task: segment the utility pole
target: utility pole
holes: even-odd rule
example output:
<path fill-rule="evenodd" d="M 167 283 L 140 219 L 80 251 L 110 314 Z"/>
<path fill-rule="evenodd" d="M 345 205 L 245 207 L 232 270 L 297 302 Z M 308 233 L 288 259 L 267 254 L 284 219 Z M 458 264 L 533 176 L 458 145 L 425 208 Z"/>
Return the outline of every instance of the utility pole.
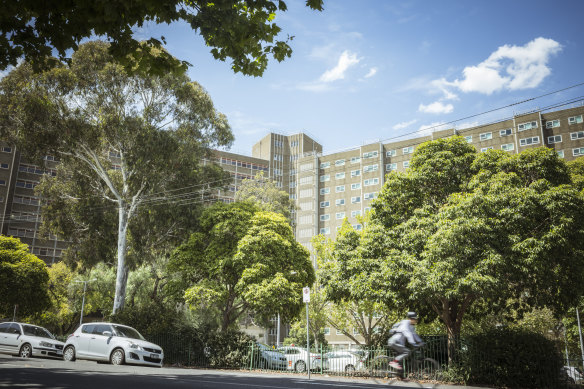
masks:
<path fill-rule="evenodd" d="M 309 311 L 310 293 L 310 289 L 309 287 L 305 287 L 304 289 L 303 287 L 303 300 L 306 304 L 306 325 L 307 347 L 307 365 L 308 379 L 310 379 L 310 372 L 311 368 L 310 363 L 311 356 L 310 354 L 309 331 Z"/>
<path fill-rule="evenodd" d="M 85 295 L 86 291 L 87 283 L 90 282 L 97 280 L 97 279 L 94 278 L 94 279 L 83 281 L 74 281 L 77 283 L 84 283 L 83 296 L 82 302 L 82 306 L 80 320 L 80 325 L 82 324 L 84 311 L 84 307 Z"/>

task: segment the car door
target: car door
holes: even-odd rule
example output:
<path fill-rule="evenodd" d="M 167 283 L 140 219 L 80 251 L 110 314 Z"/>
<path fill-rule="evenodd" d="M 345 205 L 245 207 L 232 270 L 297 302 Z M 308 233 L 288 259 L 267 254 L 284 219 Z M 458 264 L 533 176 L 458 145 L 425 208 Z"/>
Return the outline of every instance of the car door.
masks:
<path fill-rule="evenodd" d="M 107 324 L 96 324 L 93 330 L 93 335 L 90 339 L 89 344 L 89 352 L 93 357 L 101 359 L 109 359 L 109 348 L 112 340 L 112 336 L 113 332 L 111 326 Z M 109 332 L 109 335 L 104 335 L 104 332 Z"/>
<path fill-rule="evenodd" d="M 8 352 L 7 339 L 8 328 L 9 328 L 11 323 L 0 323 L 0 351 L 3 352 Z"/>
<path fill-rule="evenodd" d="M 20 324 L 15 323 L 11 323 L 6 334 L 5 343 L 8 351 L 12 354 L 17 354 L 19 350 L 20 341 L 22 330 L 19 325 Z"/>
<path fill-rule="evenodd" d="M 86 324 L 81 327 L 81 331 L 80 331 L 75 334 L 75 341 L 76 353 L 78 357 L 86 357 L 90 356 L 89 349 L 90 340 L 93 335 L 93 330 L 96 325 L 90 324 Z"/>

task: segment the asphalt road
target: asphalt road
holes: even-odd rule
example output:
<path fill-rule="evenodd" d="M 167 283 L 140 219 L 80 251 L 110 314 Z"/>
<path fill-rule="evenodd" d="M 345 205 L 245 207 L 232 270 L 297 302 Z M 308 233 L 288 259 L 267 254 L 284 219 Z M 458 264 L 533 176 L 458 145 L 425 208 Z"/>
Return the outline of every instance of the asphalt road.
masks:
<path fill-rule="evenodd" d="M 383 379 L 355 379 L 340 377 L 330 377 L 313 375 L 309 381 L 306 375 L 284 374 L 272 374 L 174 368 L 156 368 L 133 366 L 121 366 L 103 365 L 87 361 L 65 362 L 57 360 L 37 359 L 24 359 L 0 355 L 0 388 L 36 388 L 67 389 L 71 388 L 94 389 L 123 389 L 178 388 L 201 389 L 239 389 L 244 388 L 277 389 L 297 388 L 316 389 L 347 388 L 373 389 L 386 388 L 439 388 L 443 389 L 462 388 L 453 386 L 424 384 L 410 382 L 390 381 Z"/>

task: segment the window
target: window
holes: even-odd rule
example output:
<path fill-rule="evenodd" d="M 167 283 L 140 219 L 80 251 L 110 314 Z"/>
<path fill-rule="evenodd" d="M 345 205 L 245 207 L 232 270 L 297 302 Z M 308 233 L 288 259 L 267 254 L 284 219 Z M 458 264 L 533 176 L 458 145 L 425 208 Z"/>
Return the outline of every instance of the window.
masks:
<path fill-rule="evenodd" d="M 414 151 L 414 146 L 411 146 L 403 148 L 403 150 L 402 150 L 404 155 L 408 154 L 412 154 Z"/>
<path fill-rule="evenodd" d="M 501 145 L 501 150 L 506 151 L 513 151 L 514 149 L 514 144 L 512 143 L 507 143 L 509 144 L 505 144 Z"/>
<path fill-rule="evenodd" d="M 277 140 L 274 141 L 274 146 L 277 148 L 282 148 L 283 146 L 283 141 Z"/>
<path fill-rule="evenodd" d="M 573 156 L 577 157 L 578 156 L 583 156 L 584 154 L 584 147 L 582 148 L 577 148 L 573 149 Z"/>
<path fill-rule="evenodd" d="M 353 335 L 359 335 L 359 330 L 354 328 L 353 331 Z"/>
<path fill-rule="evenodd" d="M 313 164 L 311 163 L 308 163 L 300 165 L 300 171 L 302 172 L 310 170 L 314 169 L 313 168 Z"/>
<path fill-rule="evenodd" d="M 312 224 L 313 222 L 313 216 L 311 215 L 304 215 L 299 217 L 299 224 Z"/>
<path fill-rule="evenodd" d="M 292 169 L 289 171 L 289 175 L 292 176 L 296 175 L 297 173 L 296 169 Z"/>
<path fill-rule="evenodd" d="M 275 161 L 279 161 L 282 162 L 283 160 L 283 156 L 280 154 L 274 154 L 274 159 Z"/>
<path fill-rule="evenodd" d="M 403 162 L 403 166 L 405 169 L 409 168 L 410 164 L 410 161 L 405 161 Z"/>
<path fill-rule="evenodd" d="M 0 180 L 0 186 L 5 186 L 6 185 L 6 181 L 4 180 Z"/>
<path fill-rule="evenodd" d="M 560 126 L 560 121 L 556 119 L 557 120 L 546 121 L 545 125 L 546 129 L 548 129 L 555 128 Z"/>
<path fill-rule="evenodd" d="M 520 139 L 520 145 L 522 146 L 526 146 L 539 143 L 539 138 L 537 135 L 536 137 L 532 137 Z"/>
<path fill-rule="evenodd" d="M 289 185 L 290 188 L 296 188 L 296 184 L 297 186 L 296 182 L 290 182 Z"/>
<path fill-rule="evenodd" d="M 2 148 L 1 146 L 1 151 L 7 153 L 11 153 L 12 149 L 11 151 L 11 147 L 9 147 L 3 146 Z"/>
<path fill-rule="evenodd" d="M 570 133 L 570 136 L 571 140 L 583 139 L 584 137 L 584 131 L 577 131 L 579 132 L 574 132 Z"/>
<path fill-rule="evenodd" d="M 480 141 L 483 141 L 492 139 L 492 132 L 488 132 L 486 133 L 481 133 L 480 136 Z"/>
<path fill-rule="evenodd" d="M 339 172 L 341 173 L 336 173 L 335 175 L 335 179 L 344 179 L 345 177 L 345 172 Z"/>
<path fill-rule="evenodd" d="M 335 161 L 335 166 L 341 166 L 345 165 L 345 159 L 340 159 Z"/>
<path fill-rule="evenodd" d="M 280 169 L 274 169 L 274 175 L 277 176 L 282 176 L 283 174 L 282 170 Z"/>
<path fill-rule="evenodd" d="M 335 205 L 338 206 L 344 205 L 345 203 L 345 199 L 336 199 L 335 201 Z"/>
<path fill-rule="evenodd" d="M 577 116 L 570 117 L 569 116 L 568 121 L 570 125 L 572 124 L 583 123 L 583 116 L 581 115 Z"/>
<path fill-rule="evenodd" d="M 330 233 L 330 228 L 328 227 L 324 228 L 321 228 L 320 230 L 320 234 L 325 235 L 331 234 Z"/>
<path fill-rule="evenodd" d="M 291 141 L 290 146 L 291 147 L 297 147 L 299 145 L 299 141 L 295 140 L 293 141 Z"/>
<path fill-rule="evenodd" d="M 367 200 L 371 200 L 377 197 L 377 193 L 376 192 L 372 192 L 370 193 L 365 193 L 364 195 L 364 199 Z"/>
<path fill-rule="evenodd" d="M 330 175 L 326 174 L 328 175 L 321 175 L 320 178 L 320 182 L 326 182 L 330 180 Z"/>
<path fill-rule="evenodd" d="M 379 182 L 379 178 L 371 178 L 373 179 L 368 179 L 364 180 L 364 186 L 366 186 L 377 185 Z"/>
<path fill-rule="evenodd" d="M 351 184 L 351 190 L 357 190 L 361 189 L 361 183 L 353 183 L 355 184 Z"/>
<path fill-rule="evenodd" d="M 338 212 L 337 214 L 336 212 L 336 216 L 335 214 L 337 220 L 342 219 L 346 218 L 345 217 L 345 212 Z"/>
<path fill-rule="evenodd" d="M 508 128 L 506 129 L 500 130 L 500 137 L 503 137 L 512 135 L 512 128 Z"/>
<path fill-rule="evenodd" d="M 290 155 L 290 162 L 294 162 L 294 161 L 298 160 L 298 156 L 297 154 L 294 154 Z"/>
<path fill-rule="evenodd" d="M 22 188 L 30 189 L 34 189 L 35 186 L 38 185 L 38 182 L 33 181 L 21 180 L 17 180 L 16 182 L 16 186 Z"/>
<path fill-rule="evenodd" d="M 352 157 L 351 160 L 351 164 L 360 163 L 361 159 L 361 157 L 359 156 L 355 157 Z"/>
<path fill-rule="evenodd" d="M 493 148 L 494 147 L 491 146 L 487 147 L 481 148 L 481 152 L 485 152 L 489 150 L 492 150 Z"/>
<path fill-rule="evenodd" d="M 320 190 L 320 194 L 322 195 L 329 194 L 330 192 L 330 188 L 321 188 Z"/>
<path fill-rule="evenodd" d="M 360 196 L 353 196 L 355 197 L 351 197 L 351 203 L 353 204 L 362 202 L 361 201 L 361 200 Z"/>
<path fill-rule="evenodd" d="M 8 169 L 9 168 L 9 164 L 5 163 L 0 163 L 0 168 L 4 169 Z"/>
<path fill-rule="evenodd" d="M 291 200 L 296 200 L 297 198 L 296 194 L 290 194 L 289 197 Z"/>
<path fill-rule="evenodd" d="M 466 136 L 464 137 L 467 143 L 471 143 L 472 141 L 472 135 L 468 135 L 470 136 Z"/>
<path fill-rule="evenodd" d="M 351 217 L 355 218 L 356 217 L 361 215 L 361 211 L 360 210 L 356 210 L 351 212 Z"/>
<path fill-rule="evenodd" d="M 336 329 L 336 335 L 342 335 L 343 334 L 342 330 L 338 329 Z"/>
<path fill-rule="evenodd" d="M 306 177 L 301 177 L 299 180 L 299 184 L 301 185 L 308 184 L 312 184 L 313 178 L 310 176 L 304 176 Z"/>
<path fill-rule="evenodd" d="M 345 192 L 345 185 L 339 185 L 341 186 L 336 186 L 335 188 L 335 192 L 337 193 L 341 192 Z"/>
<path fill-rule="evenodd" d="M 365 207 L 364 210 L 365 214 L 367 214 L 371 209 L 371 207 Z"/>
<path fill-rule="evenodd" d="M 390 150 L 386 152 L 386 157 L 393 157 L 397 155 L 397 151 L 394 149 L 395 150 Z"/>
<path fill-rule="evenodd" d="M 361 171 L 359 170 L 355 170 L 351 171 L 351 177 L 361 176 L 359 175 L 361 175 Z"/>
<path fill-rule="evenodd" d="M 320 208 L 330 207 L 328 206 L 330 206 L 330 202 L 328 201 L 324 201 L 320 202 Z"/>
<path fill-rule="evenodd" d="M 330 335 L 330 329 L 329 327 L 325 327 L 323 330 L 324 335 Z"/>
<path fill-rule="evenodd" d="M 530 122 L 522 123 L 517 126 L 518 130 L 519 131 L 523 131 L 535 128 L 537 128 L 537 121 L 532 121 Z"/>
<path fill-rule="evenodd" d="M 549 145 L 550 144 L 561 143 L 562 141 L 562 136 L 560 135 L 556 135 L 552 136 L 548 136 L 547 140 Z"/>
<path fill-rule="evenodd" d="M 376 151 L 370 151 L 372 152 L 367 152 L 363 154 L 363 159 L 367 159 L 376 157 L 378 156 L 378 152 Z"/>
<path fill-rule="evenodd" d="M 564 150 L 559 150 L 557 151 L 556 151 L 559 158 L 564 158 Z"/>
<path fill-rule="evenodd" d="M 370 165 L 364 166 L 363 171 L 364 173 L 377 171 L 378 169 L 378 164 L 373 164 L 375 165 Z"/>
<path fill-rule="evenodd" d="M 320 221 L 326 221 L 330 220 L 330 214 L 325 214 L 320 216 Z"/>
<path fill-rule="evenodd" d="M 325 169 L 330 167 L 330 162 L 324 162 L 320 164 L 320 169 Z"/>
<path fill-rule="evenodd" d="M 397 170 L 397 163 L 389 163 L 391 164 L 386 164 L 386 171 L 392 171 Z"/>

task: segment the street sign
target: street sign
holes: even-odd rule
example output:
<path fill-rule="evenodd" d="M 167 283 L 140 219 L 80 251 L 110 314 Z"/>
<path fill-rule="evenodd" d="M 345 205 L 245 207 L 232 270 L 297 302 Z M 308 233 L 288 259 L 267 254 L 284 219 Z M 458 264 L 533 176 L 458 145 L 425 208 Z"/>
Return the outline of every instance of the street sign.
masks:
<path fill-rule="evenodd" d="M 303 290 L 303 302 L 305 303 L 309 303 L 310 301 L 310 288 L 308 287 L 304 287 Z"/>

